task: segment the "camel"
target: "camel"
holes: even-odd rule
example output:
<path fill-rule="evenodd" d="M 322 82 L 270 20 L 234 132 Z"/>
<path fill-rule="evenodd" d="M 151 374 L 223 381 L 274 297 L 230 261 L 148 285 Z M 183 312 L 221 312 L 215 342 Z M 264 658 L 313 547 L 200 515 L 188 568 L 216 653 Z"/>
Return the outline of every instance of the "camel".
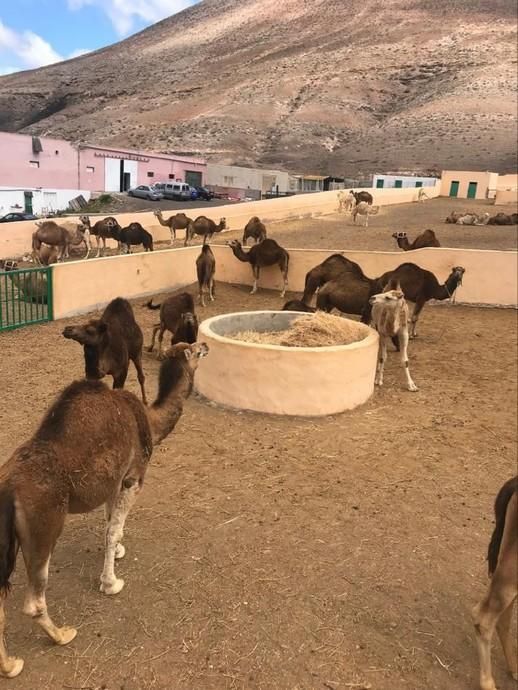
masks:
<path fill-rule="evenodd" d="M 425 190 L 421 187 L 419 189 L 417 201 L 419 202 L 423 202 L 425 199 L 429 199 L 430 197 L 426 194 Z"/>
<path fill-rule="evenodd" d="M 441 247 L 440 243 L 432 229 L 426 229 L 419 235 L 416 238 L 412 243 L 410 243 L 406 232 L 396 232 L 391 235 L 396 241 L 399 248 L 405 251 L 409 251 L 426 247 Z"/>
<path fill-rule="evenodd" d="M 376 215 L 379 211 L 379 206 L 371 206 L 368 202 L 364 201 L 360 201 L 352 210 L 352 215 L 353 223 L 356 224 L 356 220 L 358 216 L 363 217 L 364 219 L 363 227 L 368 227 L 368 221 L 369 215 Z"/>
<path fill-rule="evenodd" d="M 153 327 L 151 344 L 146 348 L 148 352 L 152 352 L 154 348 L 156 334 L 158 331 L 158 344 L 157 359 L 163 358 L 162 347 L 163 337 L 165 330 L 169 330 L 173 336 L 177 330 L 182 319 L 182 315 L 186 313 L 195 314 L 194 301 L 192 295 L 187 292 L 182 292 L 169 296 L 160 304 L 154 306 L 152 298 L 145 306 L 149 309 L 153 310 L 160 309 L 160 322 Z"/>
<path fill-rule="evenodd" d="M 113 376 L 113 389 L 123 388 L 127 377 L 130 359 L 134 364 L 141 390 L 143 403 L 147 404 L 145 392 L 145 378 L 142 366 L 143 333 L 135 319 L 132 307 L 126 299 L 118 297 L 110 302 L 99 319 L 90 320 L 84 325 L 66 326 L 62 333 L 65 338 L 74 340 L 83 345 L 85 364 L 85 378 L 96 380 L 108 375 Z"/>
<path fill-rule="evenodd" d="M 326 259 L 307 273 L 305 279 L 305 287 L 302 300 L 305 304 L 310 305 L 315 292 L 328 282 L 339 278 L 345 273 L 350 273 L 362 280 L 370 280 L 364 274 L 360 266 L 356 263 L 348 259 L 341 254 L 333 254 Z"/>
<path fill-rule="evenodd" d="M 177 213 L 171 216 L 167 219 L 164 219 L 161 210 L 155 210 L 154 213 L 161 225 L 169 228 L 171 235 L 171 246 L 176 239 L 176 229 L 187 229 L 188 225 L 194 221 L 183 213 Z"/>
<path fill-rule="evenodd" d="M 215 297 L 214 292 L 214 278 L 216 266 L 216 262 L 213 252 L 208 244 L 204 244 L 200 254 L 196 260 L 196 267 L 199 290 L 199 298 L 201 307 L 205 307 L 204 291 L 208 291 L 210 300 L 214 301 Z"/>
<path fill-rule="evenodd" d="M 221 218 L 218 224 L 205 216 L 199 216 L 187 226 L 184 246 L 187 246 L 189 241 L 196 235 L 203 236 L 203 245 L 212 238 L 213 234 L 218 233 L 226 229 L 226 218 Z"/>
<path fill-rule="evenodd" d="M 339 213 L 352 211 L 353 208 L 356 204 L 356 198 L 352 190 L 347 193 L 343 190 L 337 193 L 339 205 L 338 209 Z"/>
<path fill-rule="evenodd" d="M 394 270 L 387 272 L 377 279 L 384 288 L 392 279 L 398 281 L 405 296 L 406 300 L 415 303 L 411 319 L 410 339 L 417 337 L 416 327 L 419 316 L 426 302 L 431 299 L 440 300 L 451 298 L 462 281 L 465 271 L 464 267 L 454 267 L 444 284 L 440 285 L 435 275 L 429 271 L 423 269 L 412 263 L 403 263 Z"/>
<path fill-rule="evenodd" d="M 369 324 L 371 320 L 371 307 L 369 300 L 372 295 L 382 291 L 382 287 L 379 281 L 351 271 L 345 271 L 340 275 L 325 283 L 319 290 L 316 303 L 317 309 L 329 312 L 334 308 L 343 313 L 359 315 L 362 323 Z"/>
<path fill-rule="evenodd" d="M 376 374 L 375 383 L 381 387 L 383 383 L 384 366 L 387 356 L 387 346 L 389 339 L 397 338 L 405 373 L 408 391 L 414 392 L 418 390 L 410 375 L 408 361 L 408 318 L 409 310 L 403 292 L 397 282 L 391 282 L 385 291 L 371 296 L 369 302 L 372 307 L 371 315 L 372 323 L 380 337 L 380 352 Z"/>
<path fill-rule="evenodd" d="M 45 596 L 51 555 L 64 526 L 67 513 L 89 513 L 104 504 L 107 523 L 105 537 L 105 559 L 100 581 L 100 590 L 107 595 L 115 595 L 122 590 L 125 581 L 115 576 L 114 560 L 125 556 L 125 549 L 121 542 L 125 520 L 142 488 L 147 467 L 154 447 L 173 431 L 182 414 L 184 403 L 192 391 L 194 374 L 200 359 L 208 354 L 208 347 L 205 343 L 190 345 L 183 343 L 169 349 L 166 359 L 160 367 L 158 395 L 149 409 L 133 394 L 124 390 L 111 390 L 101 381 L 81 380 L 68 385 L 50 407 L 32 438 L 19 447 L 0 469 L 0 531 L 2 547 L 0 553 L 0 674 L 9 678 L 17 676 L 23 669 L 23 660 L 8 656 L 4 640 L 5 620 L 4 605 L 19 546 L 22 550 L 28 578 L 28 588 L 23 611 L 35 620 L 57 645 L 66 645 L 76 637 L 77 630 L 69 626 L 58 627 L 49 616 Z"/>
<path fill-rule="evenodd" d="M 5 261 L 3 266 L 8 278 L 18 291 L 24 301 L 42 305 L 48 304 L 48 287 L 47 276 L 36 270 L 32 270 L 21 273 L 18 273 L 18 265 L 16 261 Z"/>
<path fill-rule="evenodd" d="M 490 213 L 478 214 L 472 213 L 468 213 L 457 218 L 456 224 L 467 225 L 472 225 L 476 226 L 487 225 L 490 218 Z"/>
<path fill-rule="evenodd" d="M 372 205 L 373 203 L 373 196 L 369 192 L 365 191 L 356 192 L 350 189 L 350 193 L 354 196 L 356 201 L 356 205 L 362 202 L 366 202 L 367 204 Z"/>
<path fill-rule="evenodd" d="M 235 257 L 240 261 L 250 263 L 252 268 L 254 279 L 253 286 L 250 294 L 256 293 L 261 268 L 268 266 L 278 265 L 283 278 L 283 288 L 281 292 L 281 297 L 284 297 L 288 283 L 289 253 L 273 239 L 265 239 L 260 243 L 253 246 L 246 253 L 243 249 L 241 243 L 237 240 L 233 240 L 228 243 Z"/>
<path fill-rule="evenodd" d="M 518 681 L 517 649 L 510 636 L 510 630 L 513 619 L 513 609 L 518 593 L 518 475 L 503 484 L 497 495 L 494 508 L 496 524 L 488 547 L 488 569 L 491 579 L 485 596 L 481 602 L 475 606 L 472 612 L 476 635 L 480 667 L 480 690 L 496 690 L 491 667 L 491 641 L 496 627 L 510 674 L 514 679 Z"/>
<path fill-rule="evenodd" d="M 282 308 L 282 310 L 293 311 L 305 312 L 310 313 L 316 313 L 316 308 L 309 306 L 302 301 L 297 299 L 287 301 Z"/>
<path fill-rule="evenodd" d="M 514 225 L 518 224 L 518 213 L 507 214 L 500 212 L 494 216 L 490 217 L 487 224 L 490 225 Z"/>
<path fill-rule="evenodd" d="M 84 258 L 88 257 L 90 250 L 90 235 L 88 227 L 82 223 L 66 224 L 58 224 L 54 221 L 44 221 L 40 223 L 36 223 L 37 229 L 32 236 L 32 248 L 35 261 L 40 262 L 39 253 L 43 244 L 57 247 L 58 251 L 57 261 L 60 261 L 69 256 L 69 246 L 81 246 L 84 242 L 86 249 L 86 254 Z"/>
<path fill-rule="evenodd" d="M 249 238 L 253 238 L 256 244 L 262 241 L 267 238 L 267 234 L 265 225 L 261 221 L 257 216 L 253 216 L 247 223 L 244 229 L 242 243 L 245 247 Z"/>
<path fill-rule="evenodd" d="M 184 342 L 185 343 L 192 344 L 196 342 L 198 334 L 199 323 L 196 315 L 190 312 L 183 312 L 181 315 L 176 328 L 172 337 L 171 344 L 173 345 Z"/>
<path fill-rule="evenodd" d="M 97 247 L 96 259 L 105 254 L 106 248 L 106 239 L 109 238 L 116 240 L 120 252 L 120 233 L 121 227 L 118 222 L 114 217 L 107 217 L 101 220 L 99 220 L 92 226 L 89 216 L 84 215 L 80 217 L 80 221 L 88 227 L 90 231 L 90 234 L 96 237 Z M 102 251 L 101 248 L 101 239 L 102 241 Z"/>
<path fill-rule="evenodd" d="M 125 248 L 127 254 L 131 253 L 131 245 L 143 245 L 145 251 L 153 251 L 153 238 L 151 234 L 143 228 L 141 224 L 137 222 L 132 222 L 127 227 L 120 229 L 119 236 L 121 246 Z"/>

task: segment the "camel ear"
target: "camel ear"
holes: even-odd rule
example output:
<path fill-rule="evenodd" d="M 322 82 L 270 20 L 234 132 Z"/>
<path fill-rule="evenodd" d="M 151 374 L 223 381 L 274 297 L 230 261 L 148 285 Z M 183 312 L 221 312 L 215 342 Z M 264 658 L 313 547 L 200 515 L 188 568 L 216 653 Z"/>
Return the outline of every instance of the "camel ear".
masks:
<path fill-rule="evenodd" d="M 192 351 L 188 348 L 187 347 L 184 351 L 184 355 L 186 360 L 190 360 L 191 359 L 193 355 Z"/>

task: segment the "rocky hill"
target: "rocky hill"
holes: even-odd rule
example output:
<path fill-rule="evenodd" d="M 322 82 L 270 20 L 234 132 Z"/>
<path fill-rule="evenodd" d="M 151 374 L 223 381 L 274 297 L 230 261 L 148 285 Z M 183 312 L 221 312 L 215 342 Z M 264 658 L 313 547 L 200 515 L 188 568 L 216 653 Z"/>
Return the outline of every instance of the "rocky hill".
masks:
<path fill-rule="evenodd" d="M 378 171 L 471 168 L 514 171 L 516 163 L 516 5 L 514 0 L 349 0 L 207 0 L 117 44 L 71 61 L 0 78 L 0 130 L 63 136 L 68 139 L 201 155 L 220 162 L 276 166 L 292 170 L 353 175 Z"/>

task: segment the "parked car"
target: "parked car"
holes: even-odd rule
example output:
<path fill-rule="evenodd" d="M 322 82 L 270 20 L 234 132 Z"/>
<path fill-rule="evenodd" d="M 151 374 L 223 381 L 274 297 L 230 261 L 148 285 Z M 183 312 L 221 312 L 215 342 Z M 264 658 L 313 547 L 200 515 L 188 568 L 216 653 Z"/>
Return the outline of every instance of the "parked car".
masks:
<path fill-rule="evenodd" d="M 174 200 L 192 200 L 192 188 L 187 183 L 171 181 L 172 182 L 158 183 L 155 185 L 155 189 L 163 194 L 163 198 Z"/>
<path fill-rule="evenodd" d="M 141 185 L 128 190 L 128 196 L 141 198 L 146 199 L 152 201 L 157 201 L 162 199 L 164 195 L 161 191 L 157 189 L 153 186 L 145 185 Z"/>
<path fill-rule="evenodd" d="M 38 218 L 33 214 L 21 212 L 13 212 L 7 214 L 0 218 L 0 222 L 12 222 L 28 220 L 37 220 Z"/>
<path fill-rule="evenodd" d="M 206 188 L 204 187 L 195 187 L 196 193 L 196 198 L 202 199 L 208 201 L 212 200 L 214 197 L 214 193 Z"/>

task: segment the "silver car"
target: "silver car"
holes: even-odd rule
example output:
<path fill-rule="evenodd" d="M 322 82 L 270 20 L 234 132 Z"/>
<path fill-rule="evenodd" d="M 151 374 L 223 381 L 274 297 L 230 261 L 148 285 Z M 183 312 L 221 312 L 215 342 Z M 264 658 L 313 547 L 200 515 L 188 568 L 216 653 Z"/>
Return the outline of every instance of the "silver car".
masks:
<path fill-rule="evenodd" d="M 152 201 L 157 201 L 163 199 L 163 193 L 152 186 L 146 185 L 141 185 L 128 190 L 128 196 L 136 197 L 146 199 Z"/>

